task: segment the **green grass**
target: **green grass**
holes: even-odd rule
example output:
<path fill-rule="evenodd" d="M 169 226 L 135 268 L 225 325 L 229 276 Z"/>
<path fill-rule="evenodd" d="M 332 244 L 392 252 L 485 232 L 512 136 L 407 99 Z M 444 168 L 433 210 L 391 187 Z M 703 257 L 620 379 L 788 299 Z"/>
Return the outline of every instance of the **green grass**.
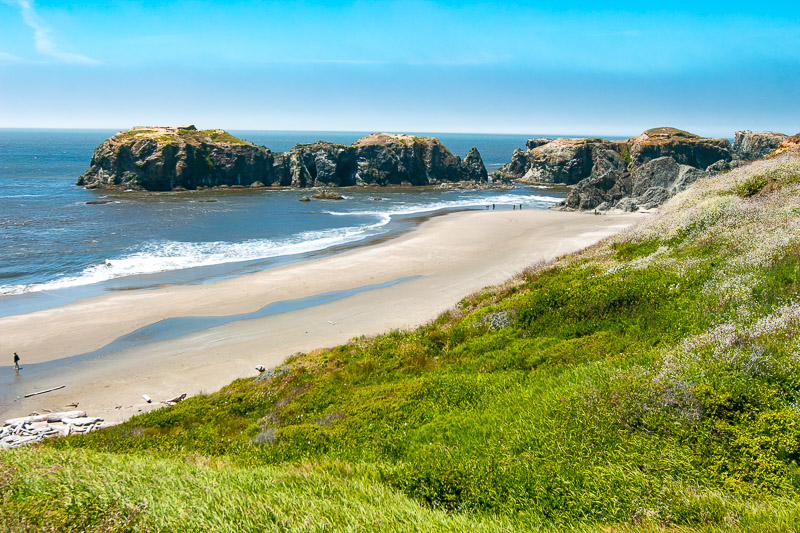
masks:
<path fill-rule="evenodd" d="M 631 159 L 629 147 L 626 145 L 622 145 L 621 149 L 620 150 L 620 154 L 623 159 L 626 163 L 626 165 L 630 166 L 632 159 Z"/>
<path fill-rule="evenodd" d="M 201 130 L 199 133 L 203 134 L 211 138 L 215 142 L 222 142 L 234 144 L 250 144 L 244 140 L 234 136 L 222 130 Z"/>
<path fill-rule="evenodd" d="M 800 183 L 800 172 L 779 172 L 771 171 L 763 173 L 754 173 L 741 182 L 734 188 L 733 192 L 741 197 L 746 198 L 759 194 L 766 189 L 769 193 L 775 188 L 790 184 Z"/>
<path fill-rule="evenodd" d="M 178 128 L 176 133 L 163 135 L 154 138 L 161 145 L 173 143 L 180 139 L 184 141 L 199 144 L 206 143 L 210 141 L 216 143 L 243 144 L 250 144 L 249 142 L 234 136 L 223 130 L 196 130 L 184 128 Z M 126 139 L 132 139 L 138 137 L 151 137 L 157 130 L 147 129 L 139 129 L 135 130 L 129 130 L 117 134 L 117 136 Z"/>
<path fill-rule="evenodd" d="M 699 139 L 700 137 L 698 135 L 682 130 L 676 128 L 668 127 L 660 127 L 647 130 L 643 133 L 651 137 L 663 136 L 665 135 L 678 137 Z"/>
<path fill-rule="evenodd" d="M 171 144 L 177 141 L 176 140 L 175 136 L 169 135 L 162 135 L 155 138 L 159 145 L 162 145 Z"/>
<path fill-rule="evenodd" d="M 220 142 L 236 144 L 249 144 L 248 142 L 242 139 L 235 137 L 228 133 L 222 130 L 191 130 L 179 128 L 176 135 L 185 141 L 197 143 L 206 143 L 209 139 L 213 142 Z"/>
<path fill-rule="evenodd" d="M 301 464 L 289 469 L 268 467 L 242 468 L 219 461 L 208 461 L 198 457 L 188 457 L 184 460 L 149 459 L 142 457 L 81 452 L 22 451 L 0 464 L 0 529 L 39 531 L 51 527 L 64 531 L 327 531 L 345 523 L 350 531 L 382 530 L 403 531 L 471 531 L 524 530 L 516 525 L 512 528 L 509 520 L 453 515 L 421 507 L 412 500 L 372 479 L 368 472 L 360 473 L 357 468 L 340 462 L 323 465 Z M 22 471 L 37 473 L 34 479 L 18 477 Z"/>
<path fill-rule="evenodd" d="M 796 161 L 771 160 L 700 182 L 641 228 L 549 265 L 530 269 L 507 283 L 472 294 L 429 325 L 407 332 L 393 332 L 290 358 L 290 365 L 269 380 L 241 379 L 215 393 L 198 396 L 97 433 L 51 441 L 35 449 L 0 455 L 1 521 L 21 530 L 24 524 L 54 524 L 62 529 L 223 530 L 235 523 L 240 530 L 574 531 L 783 531 L 800 529 L 800 304 L 800 230 L 794 229 L 800 206 Z M 764 174 L 777 185 L 757 194 L 730 194 Z"/>
<path fill-rule="evenodd" d="M 133 138 L 141 135 L 146 136 L 153 133 L 155 130 L 147 129 L 138 129 L 134 130 L 127 130 L 116 134 L 115 137 L 119 137 L 124 139 Z"/>

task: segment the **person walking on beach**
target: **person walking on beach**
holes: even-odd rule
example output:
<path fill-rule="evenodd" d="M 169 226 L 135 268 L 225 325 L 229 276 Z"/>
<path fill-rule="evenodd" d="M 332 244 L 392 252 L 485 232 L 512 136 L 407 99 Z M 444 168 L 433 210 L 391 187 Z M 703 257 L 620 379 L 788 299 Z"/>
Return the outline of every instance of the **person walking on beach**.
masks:
<path fill-rule="evenodd" d="M 13 360 L 14 362 L 15 372 L 18 377 L 19 374 L 19 369 L 20 371 L 19 363 L 20 359 L 18 354 L 15 351 Z"/>

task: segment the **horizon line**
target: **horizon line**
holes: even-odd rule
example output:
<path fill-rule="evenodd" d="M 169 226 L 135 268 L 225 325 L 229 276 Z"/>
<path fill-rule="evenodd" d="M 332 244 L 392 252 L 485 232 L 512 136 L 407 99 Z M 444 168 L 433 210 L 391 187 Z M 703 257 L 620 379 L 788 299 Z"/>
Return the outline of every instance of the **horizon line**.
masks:
<path fill-rule="evenodd" d="M 360 134 L 383 133 L 413 133 L 459 135 L 513 135 L 526 136 L 530 138 L 539 137 L 557 138 L 561 137 L 592 138 L 598 137 L 613 140 L 620 140 L 634 137 L 650 129 L 676 126 L 654 126 L 634 133 L 622 135 L 609 133 L 601 134 L 594 132 L 589 133 L 563 132 L 559 133 L 506 131 L 502 132 L 494 131 L 456 131 L 392 130 L 341 129 L 343 130 L 323 129 L 256 129 L 231 127 L 233 128 L 197 128 L 201 129 L 223 129 L 224 131 L 253 132 L 298 133 L 347 133 Z M 59 126 L 55 127 L 35 126 L 0 126 L 0 131 L 9 130 L 17 130 L 86 131 L 126 131 L 134 127 L 156 127 L 152 125 L 142 125 L 125 128 L 109 127 L 67 127 Z M 732 138 L 736 131 L 772 131 L 770 130 L 750 130 L 746 129 L 736 129 L 729 135 L 720 135 L 706 138 Z M 692 131 L 681 128 L 675 128 L 685 131 Z"/>

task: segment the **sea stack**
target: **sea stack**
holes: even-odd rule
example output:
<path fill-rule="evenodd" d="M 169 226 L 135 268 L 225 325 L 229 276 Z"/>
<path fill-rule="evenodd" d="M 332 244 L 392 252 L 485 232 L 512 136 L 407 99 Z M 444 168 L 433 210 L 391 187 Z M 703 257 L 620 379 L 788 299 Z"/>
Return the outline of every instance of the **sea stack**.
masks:
<path fill-rule="evenodd" d="M 266 148 L 235 137 L 222 130 L 198 130 L 192 125 L 187 126 L 137 127 L 119 133 L 109 138 L 95 149 L 89 168 L 78 180 L 78 184 L 92 188 L 167 191 L 179 188 L 190 189 L 223 185 L 250 185 L 257 182 L 270 183 L 269 176 L 273 168 L 274 155 Z"/>
<path fill-rule="evenodd" d="M 211 187 L 272 187 L 279 186 L 300 188 L 362 186 L 427 186 L 463 182 L 486 184 L 489 180 L 478 150 L 474 147 L 464 159 L 454 155 L 436 138 L 397 134 L 375 133 L 347 145 L 322 141 L 296 145 L 287 152 L 272 152 L 267 148 L 233 136 L 222 130 L 199 130 L 192 126 L 169 126 L 165 127 L 137 127 L 117 134 L 103 142 L 95 151 L 89 169 L 78 179 L 78 184 L 91 188 L 165 191 Z"/>

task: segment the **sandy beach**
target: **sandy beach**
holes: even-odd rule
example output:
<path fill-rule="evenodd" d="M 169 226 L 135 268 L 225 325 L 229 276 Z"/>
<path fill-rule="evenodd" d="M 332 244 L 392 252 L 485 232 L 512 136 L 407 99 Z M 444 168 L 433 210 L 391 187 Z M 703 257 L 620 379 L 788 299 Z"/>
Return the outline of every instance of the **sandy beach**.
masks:
<path fill-rule="evenodd" d="M 1 383 L 0 417 L 20 416 L 35 412 L 64 410 L 66 405 L 78 403 L 81 409 L 116 423 L 181 393 L 213 392 L 236 378 L 256 375 L 255 365 L 275 366 L 294 353 L 340 344 L 358 336 L 417 326 L 432 319 L 478 289 L 503 282 L 529 265 L 584 248 L 635 223 L 642 215 L 595 215 L 542 210 L 461 212 L 431 219 L 412 232 L 384 242 L 309 261 L 273 268 L 255 274 L 199 285 L 183 285 L 111 293 L 36 312 L 0 318 L 0 334 L 5 352 L 0 372 L 12 378 Z M 238 320 L 171 339 L 139 342 L 120 350 L 91 357 L 80 355 L 96 351 L 125 335 L 161 321 L 179 317 L 238 315 L 255 312 L 273 303 L 308 299 L 294 310 Z M 315 305 L 314 296 L 353 288 L 352 294 Z M 14 379 L 11 359 L 14 351 L 21 354 L 23 371 Z M 61 390 L 28 398 L 24 394 L 63 385 Z M 155 400 L 150 406 L 143 401 L 142 393 Z"/>

